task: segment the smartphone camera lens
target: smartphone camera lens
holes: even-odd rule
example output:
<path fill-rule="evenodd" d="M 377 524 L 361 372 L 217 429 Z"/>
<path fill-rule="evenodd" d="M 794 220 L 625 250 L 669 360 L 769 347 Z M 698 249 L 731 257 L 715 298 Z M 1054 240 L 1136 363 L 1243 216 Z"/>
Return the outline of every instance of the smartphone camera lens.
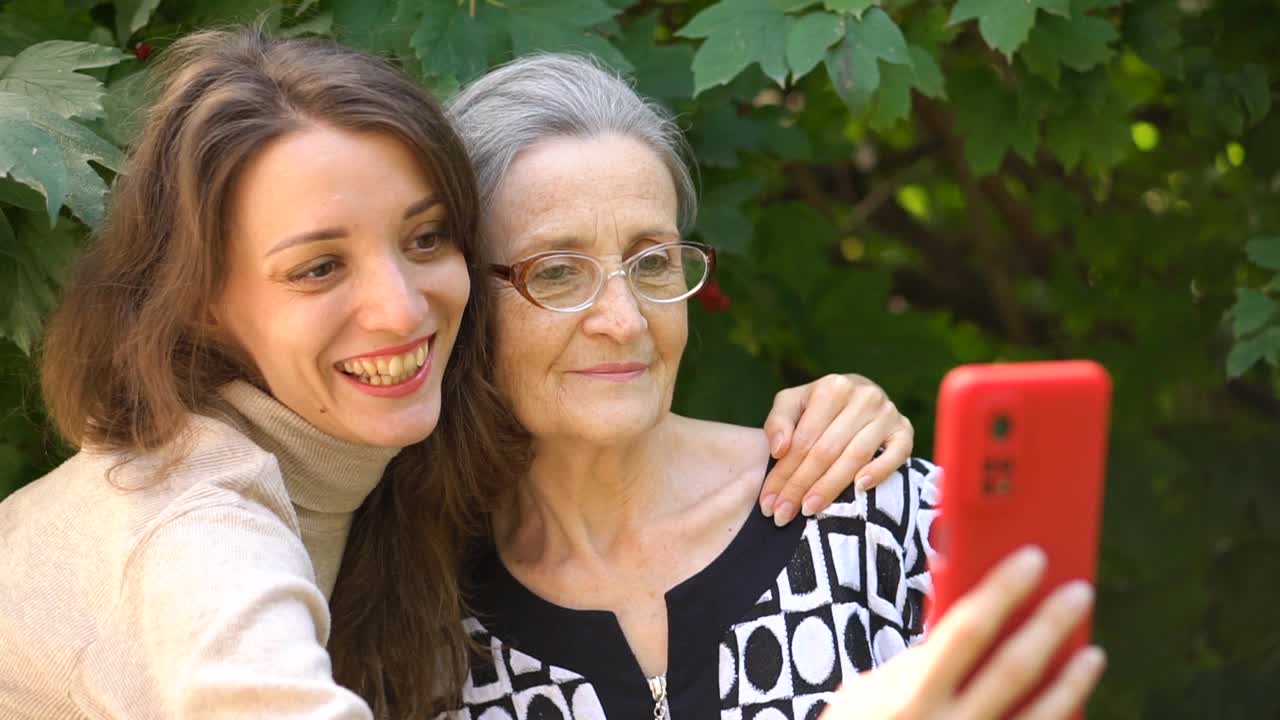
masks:
<path fill-rule="evenodd" d="M 1012 423 L 1009 417 L 1005 415 L 997 415 L 992 423 L 991 432 L 994 439 L 998 441 L 1006 439 L 1012 431 Z"/>

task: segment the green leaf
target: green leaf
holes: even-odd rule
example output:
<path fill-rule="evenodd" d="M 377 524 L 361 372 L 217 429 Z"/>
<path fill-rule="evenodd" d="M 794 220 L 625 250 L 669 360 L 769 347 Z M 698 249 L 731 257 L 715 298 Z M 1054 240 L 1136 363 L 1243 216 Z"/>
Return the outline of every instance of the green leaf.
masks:
<path fill-rule="evenodd" d="M 633 67 L 637 91 L 645 96 L 665 100 L 683 100 L 692 97 L 694 86 L 691 68 L 695 50 L 686 43 L 659 45 L 654 42 L 658 27 L 659 14 L 655 11 L 629 23 L 616 43 Z"/>
<path fill-rule="evenodd" d="M 911 91 L 916 89 L 926 96 L 937 98 L 945 96 L 944 81 L 940 70 L 927 50 L 911 45 L 910 50 L 912 64 L 886 64 L 881 70 L 881 83 L 873 101 L 873 106 L 868 117 L 868 123 L 873 129 L 887 130 L 909 115 L 911 107 Z"/>
<path fill-rule="evenodd" d="M 748 176 L 709 190 L 702 200 L 696 227 L 702 239 L 724 253 L 739 255 L 746 253 L 750 249 L 753 238 L 753 225 L 742 210 L 743 206 L 763 189 L 763 185 L 758 179 Z"/>
<path fill-rule="evenodd" d="M 144 70 L 129 75 L 110 84 L 103 99 L 103 105 L 105 116 L 103 126 L 109 139 L 122 146 L 127 145 L 132 139 L 142 120 L 142 112 L 146 99 L 146 82 L 148 73 Z"/>
<path fill-rule="evenodd" d="M 1037 8 L 1065 17 L 1070 17 L 1070 0 L 958 0 L 952 11 L 949 23 L 954 24 L 977 18 L 982 37 L 989 46 L 1001 52 L 1008 58 L 1025 42 L 1035 22 Z"/>
<path fill-rule="evenodd" d="M 44 196 L 37 190 L 10 177 L 0 177 L 0 203 L 11 205 L 20 208 L 37 212 L 46 212 L 46 202 Z"/>
<path fill-rule="evenodd" d="M 912 61 L 914 87 L 925 96 L 937 99 L 942 99 L 946 98 L 945 80 L 941 69 L 930 52 L 924 48 L 912 45 L 910 49 Z"/>
<path fill-rule="evenodd" d="M 795 19 L 785 14 L 769 0 L 722 0 L 701 12 L 676 33 L 687 38 L 706 38 L 694 56 L 693 69 L 696 95 L 709 88 L 728 83 L 753 63 L 758 63 L 766 75 L 779 85 L 784 85 L 787 75 L 786 44 L 790 29 Z"/>
<path fill-rule="evenodd" d="M 824 7 L 833 12 L 848 14 L 859 18 L 869 7 L 880 5 L 880 0 L 824 0 Z"/>
<path fill-rule="evenodd" d="M 1243 340 L 1237 341 L 1229 353 L 1227 359 L 1227 375 L 1233 378 L 1238 377 L 1247 371 L 1264 358 L 1273 366 L 1280 365 L 1280 327 L 1272 327 L 1263 332 Z"/>
<path fill-rule="evenodd" d="M 806 75 L 821 62 L 828 48 L 838 42 L 845 35 L 845 21 L 837 15 L 823 12 L 814 12 L 799 18 L 792 27 L 788 37 L 786 46 L 787 62 L 791 70 L 793 81 Z"/>
<path fill-rule="evenodd" d="M 1273 270 L 1280 271 L 1280 236 L 1255 237 L 1246 244 L 1246 253 L 1251 261 L 1261 267 Z"/>
<path fill-rule="evenodd" d="M 0 172 L 41 191 L 47 199 L 47 212 L 52 225 L 63 203 L 79 218 L 93 228 L 103 218 L 107 185 L 88 163 L 92 161 L 116 171 L 124 160 L 117 148 L 85 127 L 50 111 L 27 96 L 0 92 Z"/>
<path fill-rule="evenodd" d="M 1280 309 L 1280 305 L 1259 290 L 1248 288 L 1236 288 L 1236 302 L 1229 312 L 1234 320 L 1233 329 L 1234 336 L 1239 339 L 1264 327 L 1268 322 Z"/>
<path fill-rule="evenodd" d="M 828 52 L 825 61 L 830 78 L 838 94 L 855 113 L 861 113 L 868 108 L 873 95 L 881 83 L 879 61 L 899 65 L 912 63 L 911 55 L 900 29 L 885 12 L 877 8 L 866 12 L 861 20 L 847 19 L 846 34 L 842 41 Z"/>
<path fill-rule="evenodd" d="M 11 226 L 7 218 L 0 221 L 0 300 L 0 336 L 8 338 L 28 354 L 39 336 L 43 318 L 55 306 L 62 275 L 77 251 L 76 226 L 63 219 L 55 228 L 42 228 L 41 223 L 20 219 Z"/>
<path fill-rule="evenodd" d="M 1185 59 L 1182 50 L 1183 41 L 1180 24 L 1185 15 L 1172 3 L 1165 3 L 1134 10 L 1125 16 L 1123 25 L 1126 41 L 1143 60 L 1157 70 L 1176 79 L 1182 79 L 1185 68 Z"/>
<path fill-rule="evenodd" d="M 1240 97 L 1248 117 L 1248 122 L 1250 126 L 1257 124 L 1269 113 L 1271 106 L 1271 92 L 1266 68 L 1260 65 L 1251 63 L 1246 65 L 1231 79 Z"/>
<path fill-rule="evenodd" d="M 1112 24 L 1103 19 L 1087 15 L 1079 15 L 1071 19 L 1054 16 L 1048 16 L 1039 21 L 1031 32 L 1028 40 L 1019 53 L 1028 68 L 1048 79 L 1056 86 L 1060 75 L 1060 64 L 1081 72 L 1087 71 L 1110 60 L 1115 53 L 1111 45 L 1120 37 Z"/>
<path fill-rule="evenodd" d="M 332 14 L 328 12 L 323 12 L 296 24 L 280 29 L 277 34 L 281 37 L 297 37 L 305 35 L 312 35 L 323 36 L 331 34 L 333 22 Z"/>
<path fill-rule="evenodd" d="M 1006 91 L 999 83 L 992 81 L 990 73 L 980 70 L 956 75 L 951 84 L 951 94 L 958 134 L 964 138 L 966 157 L 976 175 L 987 175 L 999 168 L 1007 152 L 1012 148 L 1025 158 L 1033 158 L 1039 143 L 1039 114 L 1036 105 Z"/>
<path fill-rule="evenodd" d="M 28 47 L 0 68 L 0 91 L 24 95 L 42 103 L 47 108 L 65 118 L 96 118 L 102 115 L 101 99 L 105 92 L 102 83 L 93 77 L 75 72 L 79 69 L 98 68 L 112 66 L 129 57 L 115 48 L 88 43 L 63 41 L 47 41 Z"/>
<path fill-rule="evenodd" d="M 513 51 L 518 55 L 536 51 L 586 51 L 622 71 L 630 71 L 631 67 L 626 58 L 601 35 L 594 28 L 613 19 L 621 11 L 599 0 L 509 0 L 507 6 L 509 13 L 509 27 Z"/>
<path fill-rule="evenodd" d="M 397 0 L 332 0 L 328 3 L 332 13 L 335 36 L 340 42 L 369 50 L 376 53 L 382 53 L 402 51 L 408 47 L 409 38 L 416 26 L 413 22 L 405 21 L 402 13 L 397 11 Z M 413 6 L 431 4 L 427 2 L 411 2 Z M 392 18 L 392 22 L 388 23 L 388 18 Z"/>
<path fill-rule="evenodd" d="M 295 9 L 294 14 L 295 17 L 300 16 L 317 3 L 318 0 L 302 0 Z"/>
<path fill-rule="evenodd" d="M 490 57 L 495 56 L 506 44 L 504 20 L 496 10 L 484 3 L 478 3 L 476 15 L 471 17 L 467 3 L 460 5 L 452 0 L 432 0 L 425 2 L 411 4 L 421 13 L 409 42 L 420 61 L 424 75 L 464 83 L 482 74 L 488 68 Z"/>
<path fill-rule="evenodd" d="M 116 35 L 118 42 L 122 45 L 126 45 L 134 33 L 145 26 L 162 0 L 116 0 L 115 5 L 116 27 Z"/>
<path fill-rule="evenodd" d="M 1058 112 L 1045 121 L 1045 139 L 1048 146 L 1069 171 L 1086 162 L 1095 170 L 1105 170 L 1115 166 L 1135 151 L 1125 97 L 1111 86 L 1105 73 L 1098 69 L 1088 74 L 1071 76 L 1057 95 L 1059 103 Z"/>

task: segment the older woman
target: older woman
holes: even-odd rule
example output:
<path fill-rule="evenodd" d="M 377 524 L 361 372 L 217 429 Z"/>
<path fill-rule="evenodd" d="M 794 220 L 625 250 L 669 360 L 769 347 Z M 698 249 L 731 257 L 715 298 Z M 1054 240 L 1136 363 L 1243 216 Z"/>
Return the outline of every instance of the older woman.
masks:
<path fill-rule="evenodd" d="M 715 251 L 680 236 L 695 212 L 693 185 L 680 157 L 680 136 L 668 118 L 609 72 L 575 56 L 544 55 L 521 59 L 479 80 L 456 97 L 450 109 L 476 166 L 483 206 L 482 233 L 498 260 L 497 384 L 535 444 L 532 466 L 493 516 L 492 546 L 472 572 L 474 617 L 468 628 L 492 652 L 474 661 L 457 718 L 816 718 L 841 684 L 878 665 L 886 667 L 869 691 L 908 699 L 900 704 L 953 701 L 964 657 L 902 652 L 922 635 L 922 601 L 930 586 L 926 565 L 939 470 L 922 460 L 909 460 L 884 484 L 868 492 L 852 489 L 808 522 L 780 529 L 755 510 L 754 501 L 771 462 L 768 441 L 759 429 L 695 420 L 670 413 L 672 394 L 688 331 L 685 303 L 715 269 Z M 1075 587 L 1041 610 L 1026 659 L 1048 651 L 1089 605 L 1088 589 Z M 1032 553 L 996 576 L 970 603 L 997 620 L 1043 562 Z M 1097 666 L 1095 657 L 1048 693 L 1047 716 L 1058 717 L 1082 697 Z M 996 716 L 1012 691 L 978 683 L 981 696 L 961 706 L 971 718 Z M 972 613 L 951 623 L 971 632 L 939 630 L 942 637 L 980 638 Z"/>
<path fill-rule="evenodd" d="M 197 33 L 166 50 L 153 104 L 111 200 L 110 222 L 86 252 L 46 335 L 43 360 L 44 398 L 64 435 L 83 451 L 0 504 L 0 718 L 363 718 L 424 716 L 440 690 L 459 685 L 464 646 L 456 571 L 470 519 L 510 476 L 503 453 L 519 444 L 504 436 L 485 358 L 490 294 L 471 289 L 488 280 L 475 239 L 477 199 L 467 156 L 439 106 L 404 74 L 366 54 L 318 41 L 282 40 L 250 31 Z M 840 379 L 816 388 L 801 426 L 837 446 L 863 435 L 872 448 L 903 425 L 879 392 Z M 786 444 L 807 391 L 784 396 L 773 425 Z M 826 468 L 820 458 L 803 461 L 816 480 Z"/>

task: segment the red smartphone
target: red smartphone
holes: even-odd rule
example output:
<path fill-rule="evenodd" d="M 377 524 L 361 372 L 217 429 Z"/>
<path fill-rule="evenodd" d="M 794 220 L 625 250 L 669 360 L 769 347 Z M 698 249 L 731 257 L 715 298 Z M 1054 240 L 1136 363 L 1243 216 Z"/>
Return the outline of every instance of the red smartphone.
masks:
<path fill-rule="evenodd" d="M 940 387 L 934 460 L 943 468 L 940 516 L 932 537 L 939 554 L 931 565 L 934 590 L 927 616 L 930 625 L 945 615 L 950 606 L 974 587 L 994 565 L 1021 547 L 1034 543 L 1046 552 L 1049 566 L 1036 592 L 1005 625 L 992 647 L 998 647 L 1055 588 L 1073 579 L 1095 580 L 1112 382 L 1106 370 L 1096 362 L 1078 360 L 961 366 L 948 373 Z M 1070 656 L 1089 642 L 1089 618 L 1059 648 L 1041 684 L 1026 694 L 1032 698 L 1054 677 Z"/>

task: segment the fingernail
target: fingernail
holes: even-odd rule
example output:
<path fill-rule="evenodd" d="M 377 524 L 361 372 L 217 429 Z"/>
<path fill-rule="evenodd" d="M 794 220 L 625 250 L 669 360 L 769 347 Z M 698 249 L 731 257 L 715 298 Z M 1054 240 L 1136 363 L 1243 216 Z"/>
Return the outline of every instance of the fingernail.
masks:
<path fill-rule="evenodd" d="M 782 435 L 779 433 L 774 433 L 770 439 L 770 444 L 771 456 L 777 458 L 782 446 Z"/>
<path fill-rule="evenodd" d="M 761 513 L 767 517 L 773 517 L 774 505 L 777 498 L 777 494 L 767 494 L 761 501 Z"/>
<path fill-rule="evenodd" d="M 1067 583 L 1057 591 L 1060 601 L 1077 610 L 1084 610 L 1092 604 L 1095 593 L 1091 584 L 1083 580 L 1078 580 Z"/>
<path fill-rule="evenodd" d="M 1016 553 L 1013 559 L 1013 564 L 1019 573 L 1029 573 L 1038 572 L 1044 567 L 1047 562 L 1047 558 L 1043 550 L 1034 546 L 1029 546 L 1023 548 Z"/>
<path fill-rule="evenodd" d="M 802 514 L 806 517 L 811 517 L 817 513 L 822 503 L 822 499 L 816 496 L 807 496 L 803 502 L 802 507 Z"/>
<path fill-rule="evenodd" d="M 1101 647 L 1094 645 L 1090 645 L 1078 653 L 1079 662 L 1087 663 L 1091 671 L 1098 672 L 1105 668 L 1107 661 L 1107 657 L 1105 652 Z"/>
<path fill-rule="evenodd" d="M 859 491 L 866 491 L 872 483 L 873 479 L 870 475 L 863 475 L 855 480 L 855 489 Z"/>
<path fill-rule="evenodd" d="M 795 512 L 795 508 L 794 504 L 788 501 L 783 501 L 775 510 L 774 518 L 775 524 L 779 527 L 785 526 L 794 518 Z"/>

